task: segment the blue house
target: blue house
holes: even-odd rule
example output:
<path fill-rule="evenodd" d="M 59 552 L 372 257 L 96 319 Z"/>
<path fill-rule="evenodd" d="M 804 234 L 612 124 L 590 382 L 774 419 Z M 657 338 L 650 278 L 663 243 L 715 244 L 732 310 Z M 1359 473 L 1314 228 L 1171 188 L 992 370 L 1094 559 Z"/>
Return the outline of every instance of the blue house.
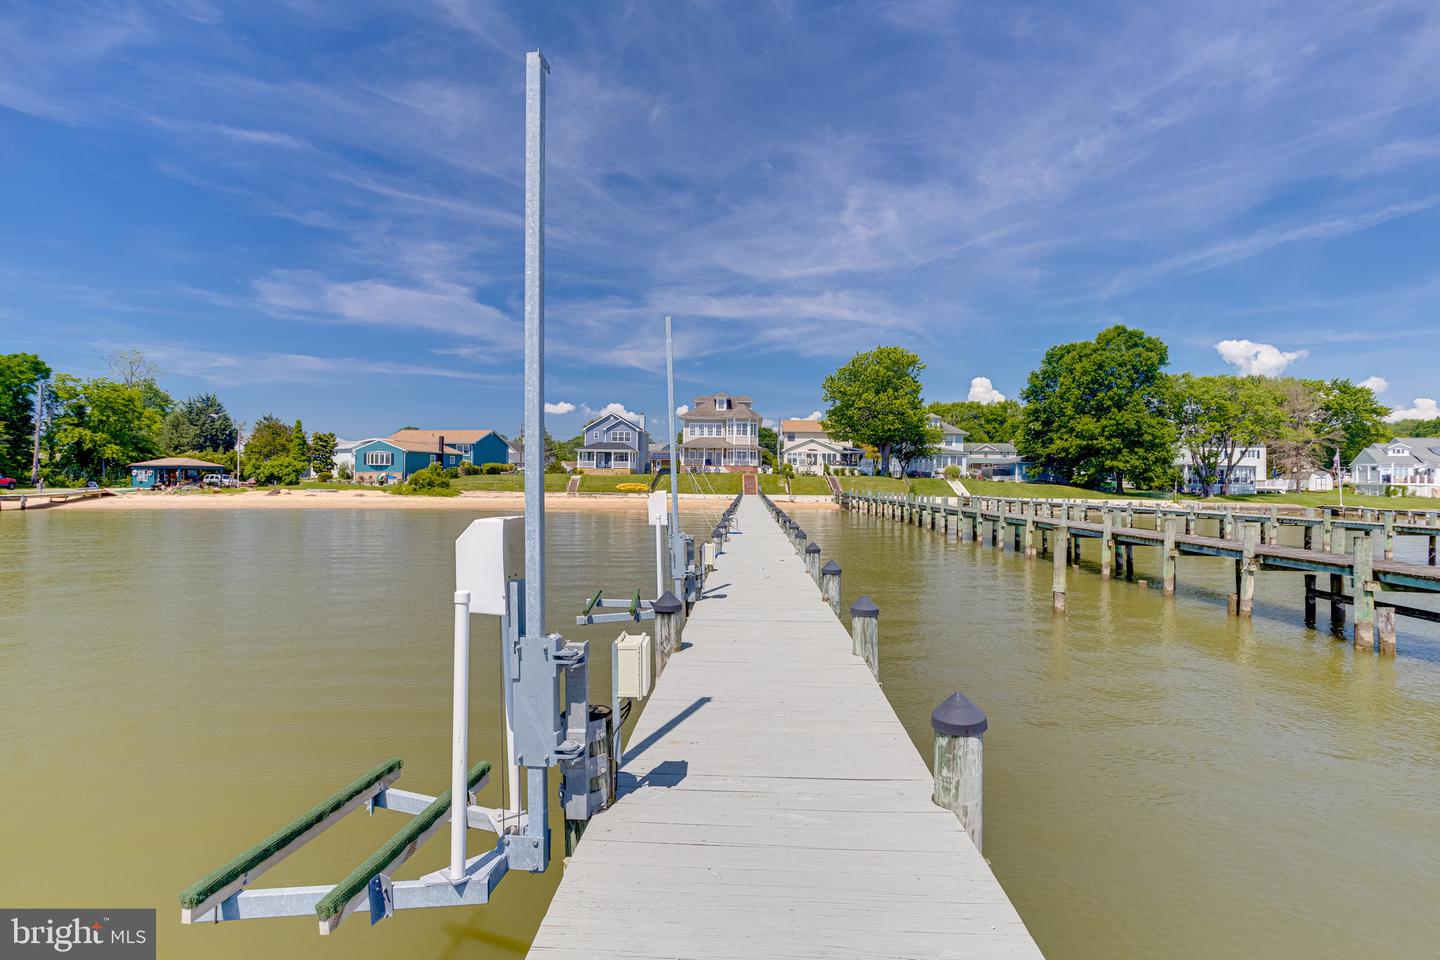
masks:
<path fill-rule="evenodd" d="M 354 477 L 360 482 L 403 482 L 412 474 L 437 462 L 442 462 L 445 468 L 458 467 L 465 455 L 455 447 L 437 442 L 433 444 L 390 438 L 365 441 L 355 448 Z"/>
<path fill-rule="evenodd" d="M 510 451 L 507 439 L 492 429 L 403 429 L 389 436 L 389 440 L 419 444 L 431 450 L 437 450 L 441 443 L 458 450 L 465 461 L 478 466 L 488 463 L 507 463 Z"/>
<path fill-rule="evenodd" d="M 577 451 L 577 465 L 587 472 L 602 473 L 648 473 L 650 458 L 648 436 L 643 415 L 638 415 L 633 419 L 610 411 L 587 424 L 582 432 L 583 442 Z"/>

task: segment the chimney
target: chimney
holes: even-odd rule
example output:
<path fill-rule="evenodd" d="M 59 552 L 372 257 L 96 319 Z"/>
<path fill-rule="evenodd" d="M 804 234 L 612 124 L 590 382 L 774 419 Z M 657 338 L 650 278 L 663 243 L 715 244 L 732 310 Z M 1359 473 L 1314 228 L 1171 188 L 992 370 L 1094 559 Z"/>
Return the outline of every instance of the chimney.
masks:
<path fill-rule="evenodd" d="M 440 435 L 438 439 L 438 459 L 437 461 L 442 468 L 444 467 L 445 447 L 445 439 L 444 435 Z"/>

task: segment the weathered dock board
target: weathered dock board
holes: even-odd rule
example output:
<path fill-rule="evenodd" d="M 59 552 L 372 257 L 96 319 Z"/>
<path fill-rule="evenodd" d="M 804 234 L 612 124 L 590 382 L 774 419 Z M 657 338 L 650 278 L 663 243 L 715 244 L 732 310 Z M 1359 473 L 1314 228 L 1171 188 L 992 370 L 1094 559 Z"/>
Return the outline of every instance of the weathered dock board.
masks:
<path fill-rule="evenodd" d="M 804 566 L 759 500 L 747 496 L 738 508 L 738 523 L 683 633 L 683 648 L 660 677 L 626 749 L 618 804 L 592 821 L 572 859 L 529 954 L 538 958 L 622 957 L 689 958 L 1035 958 L 1041 955 L 1013 906 L 954 815 L 932 803 L 932 775 Z"/>

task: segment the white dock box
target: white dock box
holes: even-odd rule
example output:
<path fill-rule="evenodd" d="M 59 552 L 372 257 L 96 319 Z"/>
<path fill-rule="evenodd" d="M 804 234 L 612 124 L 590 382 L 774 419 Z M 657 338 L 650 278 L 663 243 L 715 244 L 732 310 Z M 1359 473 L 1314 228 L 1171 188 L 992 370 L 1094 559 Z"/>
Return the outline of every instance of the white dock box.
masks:
<path fill-rule="evenodd" d="M 615 667 L 618 679 L 618 694 L 620 698 L 641 699 L 649 695 L 654 680 L 654 644 L 650 634 L 630 634 L 622 632 L 616 642 L 617 660 Z"/>

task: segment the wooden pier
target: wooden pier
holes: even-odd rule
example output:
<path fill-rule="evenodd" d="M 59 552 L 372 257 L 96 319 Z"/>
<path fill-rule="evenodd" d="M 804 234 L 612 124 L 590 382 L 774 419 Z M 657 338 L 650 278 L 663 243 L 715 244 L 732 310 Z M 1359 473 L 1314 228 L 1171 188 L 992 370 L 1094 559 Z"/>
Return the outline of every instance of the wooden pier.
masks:
<path fill-rule="evenodd" d="M 957 537 L 1022 551 L 1029 557 L 1043 552 L 1067 560 L 1057 564 L 1052 589 L 1057 612 L 1065 609 L 1066 567 L 1079 563 L 1082 540 L 1098 539 L 1100 576 L 1132 575 L 1134 547 L 1158 548 L 1162 555 L 1162 590 L 1171 594 L 1176 586 L 1178 557 L 1185 555 L 1227 558 L 1235 561 L 1235 591 L 1230 598 L 1230 611 L 1246 617 L 1252 612 L 1255 578 L 1263 570 L 1304 573 L 1306 622 L 1314 626 L 1316 599 L 1329 599 L 1333 626 L 1344 624 L 1343 603 L 1354 607 L 1355 645 L 1373 647 L 1378 623 L 1381 652 L 1394 652 L 1396 615 L 1440 623 L 1440 612 L 1377 597 L 1381 590 L 1440 594 L 1436 546 L 1440 531 L 1440 514 L 1368 510 L 1355 517 L 1328 512 L 1283 515 L 1276 511 L 1181 509 L 1085 502 L 978 497 L 946 498 L 845 493 L 838 498 L 842 506 L 949 532 L 952 526 Z M 1428 539 L 1427 564 L 1394 561 L 1395 537 L 1416 536 Z M 1278 543 L 1280 526 L 1301 526 L 1305 546 L 1293 547 Z M 1135 517 L 1146 513 L 1154 517 L 1154 527 L 1137 527 Z M 1197 532 L 1202 520 L 1218 526 L 1215 537 Z M 1329 591 L 1318 590 L 1315 577 L 1329 574 Z M 1383 537 L 1382 559 L 1374 559 L 1374 538 Z M 1352 589 L 1348 596 L 1341 591 L 1347 581 Z"/>
<path fill-rule="evenodd" d="M 29 510 L 46 508 L 87 499 L 124 495 L 129 491 L 120 491 L 102 487 L 85 489 L 45 491 L 18 493 L 7 493 L 0 496 L 0 510 Z"/>
<path fill-rule="evenodd" d="M 1036 958 L 1042 955 L 956 815 L 932 802 L 935 780 L 816 581 L 816 551 L 800 555 L 757 497 L 742 499 L 736 525 L 706 582 L 706 592 L 684 627 L 682 649 L 667 663 L 625 749 L 616 805 L 589 823 L 529 953 L 535 958 L 627 957 L 686 958 Z"/>

